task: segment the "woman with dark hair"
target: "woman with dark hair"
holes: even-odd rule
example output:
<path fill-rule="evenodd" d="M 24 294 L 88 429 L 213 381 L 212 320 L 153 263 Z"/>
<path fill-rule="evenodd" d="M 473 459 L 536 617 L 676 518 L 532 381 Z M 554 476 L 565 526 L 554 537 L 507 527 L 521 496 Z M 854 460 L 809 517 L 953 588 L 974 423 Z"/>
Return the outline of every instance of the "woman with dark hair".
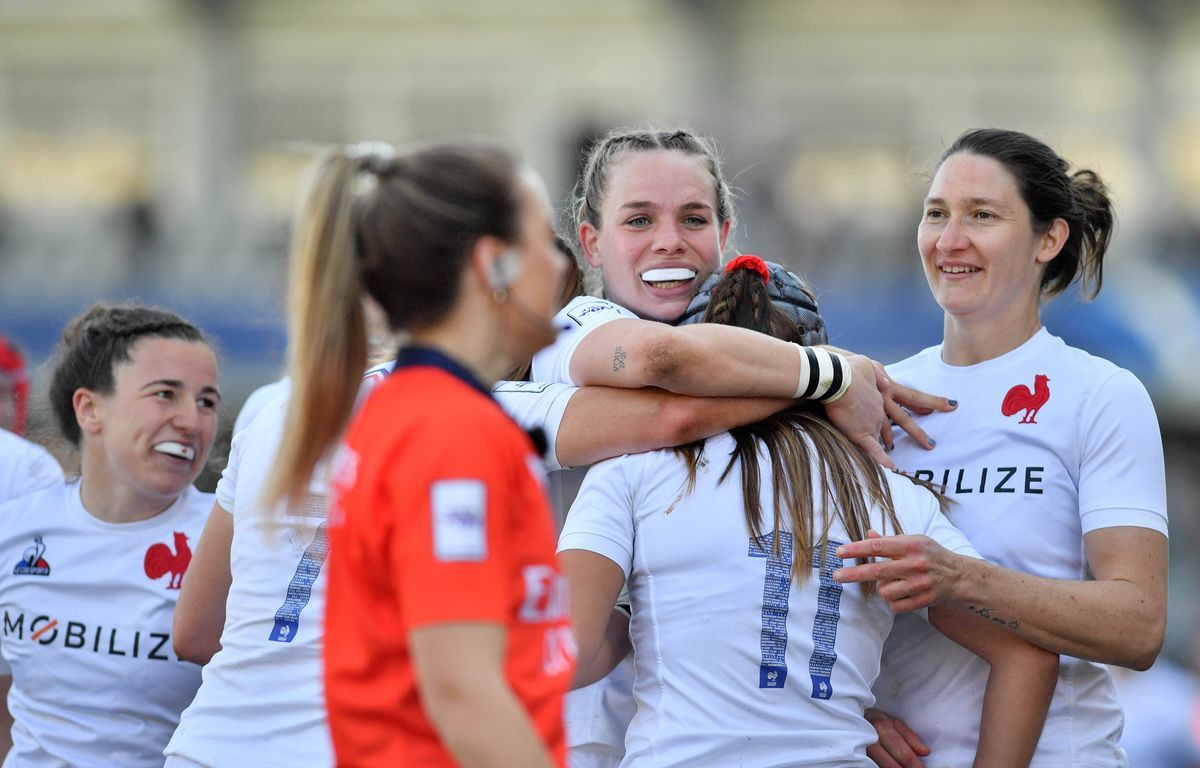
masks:
<path fill-rule="evenodd" d="M 50 402 L 61 434 L 80 451 L 80 477 L 0 506 L 4 526 L 0 539 L 0 605 L 6 620 L 0 647 L 12 680 L 6 708 L 14 720 L 8 765 L 162 766 L 161 751 L 200 682 L 200 668 L 171 654 L 171 622 L 180 584 L 212 503 L 212 495 L 197 492 L 192 485 L 205 464 L 216 432 L 218 399 L 216 355 L 198 328 L 171 312 L 146 307 L 96 305 L 68 324 L 50 388 Z"/>
<path fill-rule="evenodd" d="M 1154 662 L 1165 633 L 1167 580 L 1167 515 L 1162 447 L 1155 412 L 1143 385 L 1129 372 L 1066 344 L 1041 325 L 1040 306 L 1078 280 L 1086 298 L 1097 294 L 1114 221 L 1107 190 L 1095 172 L 1069 169 L 1069 164 L 1043 142 L 1013 130 L 985 129 L 966 132 L 944 152 L 930 186 L 918 232 L 918 246 L 929 287 L 945 314 L 943 342 L 891 367 L 891 374 L 917 386 L 962 393 L 959 409 L 922 420 L 940 436 L 937 454 L 927 454 L 899 435 L 893 457 L 901 468 L 942 488 L 956 503 L 948 514 L 987 561 L 963 558 L 920 536 L 887 537 L 847 545 L 846 557 L 883 557 L 884 561 L 842 570 L 838 583 L 871 579 L 897 612 L 941 604 L 962 606 L 1062 657 L 1058 683 L 1033 766 L 1126 766 L 1119 742 L 1123 719 L 1104 663 L 1145 670 Z M 975 746 L 984 665 L 926 630 L 918 619 L 902 615 L 886 650 L 879 693 L 880 766 L 919 766 L 957 766 Z"/>
<path fill-rule="evenodd" d="M 870 766 L 866 750 L 876 737 L 864 716 L 892 615 L 872 589 L 842 589 L 830 576 L 842 563 L 833 548 L 875 530 L 920 532 L 969 557 L 975 553 L 943 516 L 939 497 L 907 479 L 884 470 L 813 407 L 802 404 L 763 420 L 681 448 L 623 457 L 593 466 L 568 516 L 558 547 L 570 585 L 579 647 L 579 685 L 605 674 L 628 650 L 630 641 L 610 619 L 612 604 L 628 578 L 637 711 L 626 734 L 624 766 Z M 936 610 L 929 617 L 936 626 L 988 658 L 995 674 L 987 696 L 992 714 L 975 766 L 1018 766 L 1034 748 L 1053 680 L 1056 658 L 959 610 Z M 815 301 L 772 303 L 767 292 L 768 267 L 755 256 L 736 258 L 711 291 L 705 321 L 752 329 L 798 345 L 826 341 Z"/>

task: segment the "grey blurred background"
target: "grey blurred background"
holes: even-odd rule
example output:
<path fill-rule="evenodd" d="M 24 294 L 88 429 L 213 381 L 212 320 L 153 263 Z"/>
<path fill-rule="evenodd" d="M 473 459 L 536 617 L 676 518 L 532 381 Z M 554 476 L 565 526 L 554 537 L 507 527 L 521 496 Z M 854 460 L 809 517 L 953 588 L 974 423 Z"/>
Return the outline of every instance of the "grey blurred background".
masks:
<path fill-rule="evenodd" d="M 1167 655 L 1185 665 L 1197 664 L 1200 567 L 1190 555 L 1200 542 L 1200 6 L 1184 0 L 1010 0 L 1003 2 L 754 0 L 529 0 L 519 3 L 452 0 L 0 0 L 0 332 L 22 344 L 36 366 L 48 358 L 65 321 L 94 299 L 142 298 L 182 310 L 219 338 L 229 419 L 250 389 L 278 376 L 284 361 L 282 309 L 289 218 L 299 175 L 315 143 L 381 139 L 397 143 L 471 133 L 495 135 L 514 143 L 542 173 L 565 211 L 581 150 L 598 131 L 625 124 L 687 125 L 717 138 L 740 204 L 733 249 L 762 255 L 801 270 L 819 287 L 835 343 L 890 362 L 940 340 L 941 314 L 926 290 L 915 249 L 915 231 L 928 170 L 942 148 L 967 127 L 1004 126 L 1033 133 L 1109 182 L 1118 204 L 1119 227 L 1100 300 L 1084 306 L 1069 294 L 1048 307 L 1043 318 L 1053 333 L 1135 371 L 1152 392 L 1165 434 L 1172 522 L 1172 599 Z"/>

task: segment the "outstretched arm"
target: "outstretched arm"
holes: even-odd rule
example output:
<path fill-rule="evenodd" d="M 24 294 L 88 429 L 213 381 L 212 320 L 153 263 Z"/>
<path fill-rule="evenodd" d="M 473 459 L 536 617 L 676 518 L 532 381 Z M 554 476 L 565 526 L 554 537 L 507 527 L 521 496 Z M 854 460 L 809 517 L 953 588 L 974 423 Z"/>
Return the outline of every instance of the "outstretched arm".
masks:
<path fill-rule="evenodd" d="M 206 664 L 221 647 L 220 640 L 225 620 L 226 603 L 231 583 L 230 555 L 233 533 L 233 516 L 219 504 L 215 503 L 185 575 L 173 619 L 172 641 L 175 652 L 181 658 L 201 665 Z"/>
<path fill-rule="evenodd" d="M 983 658 L 991 667 L 985 692 L 974 768 L 1008 768 L 1028 765 L 1036 748 L 1057 681 L 1059 659 L 1057 655 L 1043 650 L 957 606 L 934 606 L 929 613 L 930 622 L 945 635 Z"/>
<path fill-rule="evenodd" d="M 952 553 L 928 537 L 908 535 L 866 539 L 838 547 L 839 558 L 878 557 L 881 561 L 839 569 L 833 576 L 838 583 L 878 581 L 881 594 L 897 613 L 937 604 L 955 603 L 1051 652 L 1142 670 L 1151 666 L 1162 645 L 1166 622 L 1167 538 L 1148 528 L 1124 526 L 1094 530 L 1083 537 L 1092 581 L 1042 578 Z"/>
<path fill-rule="evenodd" d="M 627 388 L 654 387 L 693 396 L 790 398 L 796 396 L 801 372 L 801 357 L 796 346 L 753 331 L 727 326 L 708 324 L 674 327 L 649 321 L 625 318 L 608 322 L 589 333 L 571 355 L 570 370 L 572 381 L 584 385 L 603 385 Z M 930 443 L 900 405 L 908 405 L 916 412 L 953 409 L 945 398 L 934 398 L 891 383 L 878 364 L 860 355 L 846 357 L 851 371 L 851 385 L 844 397 L 827 408 L 831 421 L 886 466 L 894 466 L 878 442 L 887 414 L 913 434 L 923 446 Z M 885 393 L 890 404 L 885 410 Z"/>
<path fill-rule="evenodd" d="M 556 449 L 558 462 L 564 466 L 581 466 L 628 453 L 637 453 L 686 444 L 741 425 L 759 421 L 791 405 L 794 401 L 782 398 L 709 398 L 680 395 L 655 388 L 627 389 L 613 387 L 587 386 L 576 392 L 568 403 L 557 432 Z"/>

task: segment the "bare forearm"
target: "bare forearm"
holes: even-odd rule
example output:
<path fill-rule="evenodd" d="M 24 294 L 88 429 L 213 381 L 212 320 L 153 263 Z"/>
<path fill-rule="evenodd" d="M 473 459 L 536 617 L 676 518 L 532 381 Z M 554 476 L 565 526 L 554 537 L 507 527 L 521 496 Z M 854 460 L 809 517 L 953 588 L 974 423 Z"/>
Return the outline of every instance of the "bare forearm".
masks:
<path fill-rule="evenodd" d="M 1012 766 L 1026 766 L 1030 763 L 1040 737 L 1057 679 L 1057 658 L 1041 659 L 1026 657 L 992 663 L 983 703 L 979 743 L 973 768 L 1008 768 Z"/>
<path fill-rule="evenodd" d="M 447 748 L 464 768 L 521 768 L 525 766 L 552 766 L 552 760 L 524 710 L 507 686 L 500 684 L 449 695 L 430 707 L 430 713 L 438 732 Z"/>
<path fill-rule="evenodd" d="M 1094 581 L 1047 579 L 1007 569 L 979 560 L 962 558 L 963 574 L 953 594 L 953 599 L 974 613 L 1012 631 L 1034 644 L 1050 651 L 1099 662 L 1143 669 L 1151 664 L 1161 646 L 1165 624 L 1165 610 L 1153 593 L 1130 582 L 1118 580 Z"/>
<path fill-rule="evenodd" d="M 592 648 L 580 643 L 580 655 L 577 661 L 576 674 L 571 688 L 580 688 L 598 681 L 609 674 L 631 651 L 631 644 L 629 638 L 629 620 L 623 612 L 614 609 L 605 630 L 601 642 Z"/>

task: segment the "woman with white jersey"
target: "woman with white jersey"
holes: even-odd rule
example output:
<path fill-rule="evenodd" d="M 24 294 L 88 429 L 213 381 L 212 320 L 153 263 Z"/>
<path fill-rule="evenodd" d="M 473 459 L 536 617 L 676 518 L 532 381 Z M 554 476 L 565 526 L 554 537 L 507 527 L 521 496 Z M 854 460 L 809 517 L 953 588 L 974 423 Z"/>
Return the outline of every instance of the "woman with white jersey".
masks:
<path fill-rule="evenodd" d="M 942 516 L 938 497 L 907 479 L 885 471 L 809 406 L 796 408 L 685 448 L 624 457 L 595 465 L 585 481 L 560 538 L 560 555 L 569 578 L 580 651 L 578 683 L 605 673 L 628 646 L 628 639 L 607 631 L 610 607 L 626 577 L 630 584 L 637 711 L 626 734 L 624 766 L 870 766 L 865 750 L 876 736 L 862 714 L 872 703 L 870 685 L 878 670 L 880 650 L 893 620 L 887 604 L 869 589 L 842 589 L 830 576 L 842 563 L 832 549 L 873 529 L 925 533 L 965 556 L 975 555 L 967 542 Z M 994 669 L 988 737 L 974 765 L 1019 766 L 1033 748 L 1053 683 L 1055 657 L 959 610 L 934 611 L 929 620 L 989 659 Z M 755 257 L 740 257 L 714 288 L 705 319 L 759 330 L 796 344 L 825 341 L 816 313 L 768 300 L 766 265 Z"/>
<path fill-rule="evenodd" d="M 24 359 L 19 349 L 4 337 L 0 335 L 0 503 L 42 488 L 61 483 L 63 479 L 63 473 L 58 463 L 48 451 L 23 437 L 27 410 L 29 383 Z"/>
<path fill-rule="evenodd" d="M 824 402 L 831 421 L 885 466 L 892 466 L 879 441 L 885 411 L 925 446 L 933 446 L 899 401 L 918 413 L 951 407 L 947 401 L 892 384 L 879 365 L 863 357 L 820 348 L 802 349 L 744 329 L 716 326 L 674 327 L 703 282 L 719 265 L 734 222 L 733 201 L 713 142 L 685 130 L 615 130 L 597 142 L 588 154 L 576 194 L 575 230 L 587 261 L 602 272 L 605 298 L 579 297 L 567 305 L 555 320 L 564 328 L 553 345 L 535 355 L 532 373 L 534 381 L 624 387 L 654 387 L 692 395 L 801 397 Z M 618 763 L 624 744 L 622 712 L 633 713 L 627 698 L 632 671 L 624 664 L 608 681 L 568 696 L 567 709 L 573 768 L 602 768 Z M 727 422 L 731 426 L 767 416 L 766 411 L 746 420 Z"/>
<path fill-rule="evenodd" d="M 1065 344 L 1041 325 L 1039 306 L 1080 278 L 1085 295 L 1094 296 L 1101 287 L 1103 260 L 1114 225 L 1110 201 L 1101 179 L 1088 169 L 1069 173 L 1068 163 L 1042 142 L 1016 131 L 985 129 L 964 133 L 943 153 L 925 202 L 917 240 L 927 282 L 945 314 L 943 342 L 891 367 L 892 374 L 918 386 L 962 393 L 959 409 L 924 420 L 940 436 L 937 455 L 920 453 L 901 435 L 892 456 L 904 470 L 941 487 L 956 503 L 948 514 L 987 561 L 959 557 L 926 538 L 910 536 L 869 540 L 844 547 L 845 557 L 887 557 L 883 562 L 845 569 L 836 576 L 838 583 L 873 579 L 897 612 L 941 603 L 962 606 L 1063 657 L 1057 687 L 1033 766 L 1127 766 L 1119 742 L 1123 719 L 1104 663 L 1145 670 L 1161 647 L 1166 621 L 1167 521 L 1163 456 L 1157 420 L 1146 390 L 1130 372 Z M 885 651 L 885 668 L 876 689 L 882 711 L 875 716 L 885 748 L 877 757 L 880 766 L 957 766 L 975 745 L 983 668 L 974 658 L 932 634 L 916 618 L 901 617 Z"/>
<path fill-rule="evenodd" d="M 198 492 L 191 485 L 204 467 L 216 432 L 219 400 L 216 357 L 201 331 L 174 313 L 146 307 L 96 305 L 68 324 L 50 389 L 51 406 L 61 434 L 80 451 L 81 476 L 0 506 L 4 527 L 0 539 L 0 606 L 5 618 L 0 650 L 12 680 L 6 708 L 13 718 L 12 748 L 4 765 L 161 766 L 162 750 L 200 682 L 200 668 L 172 654 L 171 623 L 181 581 L 212 503 L 212 495 Z"/>

